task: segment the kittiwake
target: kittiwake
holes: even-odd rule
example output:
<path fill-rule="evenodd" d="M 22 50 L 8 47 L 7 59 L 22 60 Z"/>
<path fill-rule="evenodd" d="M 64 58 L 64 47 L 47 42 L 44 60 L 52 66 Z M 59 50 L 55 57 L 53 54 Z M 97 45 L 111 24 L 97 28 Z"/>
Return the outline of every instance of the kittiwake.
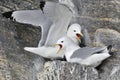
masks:
<path fill-rule="evenodd" d="M 111 56 L 109 53 L 109 52 L 106 46 L 104 47 L 87 47 L 81 48 L 77 45 L 68 37 L 63 37 L 59 39 L 56 44 L 62 46 L 60 48 L 61 50 L 65 50 L 65 55 L 66 59 L 68 62 L 77 63 L 88 66 L 92 66 L 97 67 L 102 61 Z"/>

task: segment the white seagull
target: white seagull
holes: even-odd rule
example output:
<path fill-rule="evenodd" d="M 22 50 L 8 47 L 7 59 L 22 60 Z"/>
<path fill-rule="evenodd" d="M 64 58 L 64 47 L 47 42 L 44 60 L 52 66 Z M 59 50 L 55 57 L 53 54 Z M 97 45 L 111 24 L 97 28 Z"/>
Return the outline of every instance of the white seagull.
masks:
<path fill-rule="evenodd" d="M 97 67 L 102 61 L 111 56 L 109 53 L 109 52 L 107 48 L 108 47 L 87 47 L 81 48 L 77 45 L 68 37 L 64 37 L 60 39 L 59 39 L 56 44 L 61 46 L 59 50 L 65 50 L 65 55 L 66 59 L 68 62 L 77 63 L 84 65 L 89 66 Z"/>
<path fill-rule="evenodd" d="M 28 51 L 41 56 L 47 58 L 54 59 L 58 59 L 59 57 L 59 59 L 64 57 L 64 50 L 60 50 L 61 46 L 60 44 L 59 46 L 55 47 L 51 46 L 47 47 L 49 46 L 35 47 L 25 47 L 24 50 Z M 77 46 L 80 41 L 82 35 L 83 37 L 83 34 L 81 32 L 81 28 L 79 24 L 75 23 L 73 24 L 68 28 L 67 35 L 69 38 L 73 40 L 73 43 L 74 41 Z M 55 53 L 59 52 L 59 54 L 58 55 Z"/>
<path fill-rule="evenodd" d="M 3 16 L 8 17 L 6 18 L 11 18 L 16 21 L 20 23 L 22 23 L 31 24 L 36 26 L 40 26 L 42 30 L 42 34 L 41 39 L 38 45 L 38 47 L 43 46 L 47 46 L 51 45 L 57 41 L 58 39 L 66 34 L 67 28 L 71 20 L 73 20 L 73 18 L 77 12 L 78 11 L 74 9 L 76 9 L 72 1 L 70 0 L 59 0 L 59 3 L 47 1 L 41 1 L 40 4 L 40 9 L 42 10 L 28 10 L 12 11 L 4 13 L 3 12 Z"/>

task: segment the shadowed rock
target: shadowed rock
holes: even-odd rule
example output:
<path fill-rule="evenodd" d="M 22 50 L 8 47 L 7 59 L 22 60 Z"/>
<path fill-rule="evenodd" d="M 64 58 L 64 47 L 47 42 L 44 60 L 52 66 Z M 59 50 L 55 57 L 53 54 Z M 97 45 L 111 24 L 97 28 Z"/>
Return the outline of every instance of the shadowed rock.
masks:
<path fill-rule="evenodd" d="M 0 80 L 33 80 L 37 79 L 36 75 L 38 72 L 38 71 L 42 70 L 43 65 L 44 61 L 44 59 L 42 57 L 35 55 L 32 54 L 24 51 L 23 47 L 28 46 L 37 46 L 40 38 L 40 29 L 32 26 L 30 25 L 23 25 L 18 23 L 14 23 L 0 16 L 0 48 Z"/>

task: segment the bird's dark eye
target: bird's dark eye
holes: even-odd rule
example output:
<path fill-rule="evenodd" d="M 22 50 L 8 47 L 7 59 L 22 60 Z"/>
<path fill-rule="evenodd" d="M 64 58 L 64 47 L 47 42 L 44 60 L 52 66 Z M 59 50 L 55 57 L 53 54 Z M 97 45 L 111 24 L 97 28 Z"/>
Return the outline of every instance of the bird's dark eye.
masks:
<path fill-rule="evenodd" d="M 64 41 L 61 41 L 62 44 Z"/>
<path fill-rule="evenodd" d="M 76 32 L 76 30 L 73 31 Z"/>

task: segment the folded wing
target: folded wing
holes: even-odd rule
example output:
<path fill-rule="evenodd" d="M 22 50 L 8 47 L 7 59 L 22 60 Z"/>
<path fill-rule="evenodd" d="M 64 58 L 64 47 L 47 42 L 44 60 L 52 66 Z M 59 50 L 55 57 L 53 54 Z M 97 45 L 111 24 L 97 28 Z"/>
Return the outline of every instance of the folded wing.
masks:
<path fill-rule="evenodd" d="M 73 56 L 72 54 L 71 58 L 80 58 L 84 59 L 92 55 L 97 53 L 98 54 L 106 49 L 106 47 L 92 47 L 94 48 L 88 47 L 83 47 L 85 48 L 76 49 L 78 50 L 74 51 Z"/>

